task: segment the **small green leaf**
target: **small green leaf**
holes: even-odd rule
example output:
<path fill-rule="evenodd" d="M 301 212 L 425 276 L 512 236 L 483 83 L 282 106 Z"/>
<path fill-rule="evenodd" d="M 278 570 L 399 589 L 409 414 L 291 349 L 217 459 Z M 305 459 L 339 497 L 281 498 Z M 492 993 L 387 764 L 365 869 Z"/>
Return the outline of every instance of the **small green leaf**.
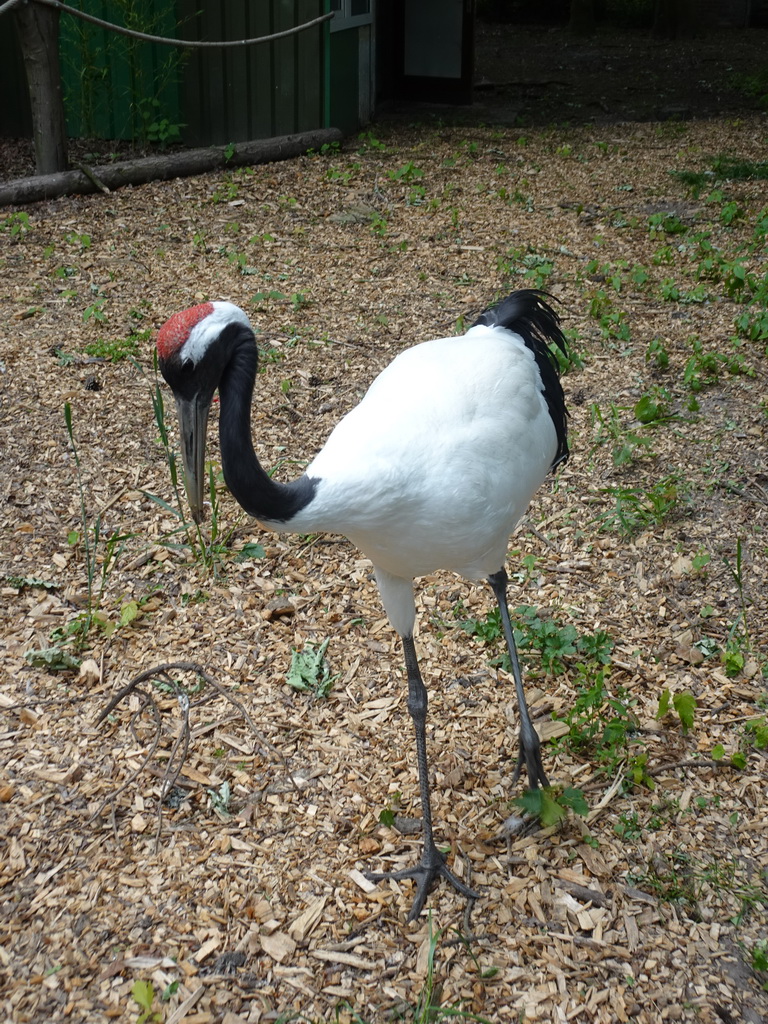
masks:
<path fill-rule="evenodd" d="M 550 789 L 538 788 L 532 790 L 528 790 L 520 797 L 514 799 L 513 803 L 521 807 L 530 814 L 538 818 L 543 826 L 547 827 L 556 823 L 565 816 L 565 810 L 551 794 Z"/>
<path fill-rule="evenodd" d="M 743 770 L 746 766 L 747 761 L 744 753 L 740 752 L 737 752 L 732 755 L 731 760 L 731 764 L 735 767 Z"/>
<path fill-rule="evenodd" d="M 768 940 L 762 938 L 756 944 L 752 951 L 751 958 L 751 964 L 754 971 L 768 972 Z"/>
<path fill-rule="evenodd" d="M 665 688 L 659 700 L 659 708 L 656 716 L 656 720 L 660 720 L 668 713 L 671 700 L 671 694 L 669 689 Z"/>
<path fill-rule="evenodd" d="M 699 571 L 703 568 L 710 562 L 711 558 L 708 552 L 702 551 L 695 555 L 692 559 L 691 563 L 693 571 Z"/>
<path fill-rule="evenodd" d="M 718 645 L 715 639 L 710 637 L 704 636 L 693 644 L 693 647 L 701 652 L 705 658 L 713 656 L 719 649 Z"/>
<path fill-rule="evenodd" d="M 686 733 L 693 727 L 694 715 L 697 704 L 695 697 L 687 692 L 676 694 L 673 698 L 673 705 L 680 719 L 684 734 Z"/>
<path fill-rule="evenodd" d="M 53 646 L 52 647 L 36 650 L 30 650 L 25 653 L 25 659 L 34 667 L 47 669 L 49 671 L 63 671 L 80 669 L 80 661 L 71 655 L 61 647 Z"/>
<path fill-rule="evenodd" d="M 564 789 L 559 801 L 570 809 L 575 813 L 581 816 L 586 816 L 589 811 L 589 806 L 582 791 L 578 788 L 568 787 Z"/>
<path fill-rule="evenodd" d="M 643 785 L 650 790 L 655 789 L 655 782 L 652 777 L 648 774 L 647 767 L 648 754 L 646 753 L 636 755 L 630 760 L 628 776 L 632 781 L 633 785 Z"/>
<path fill-rule="evenodd" d="M 140 612 L 138 603 L 135 601 L 131 601 L 123 605 L 120 612 L 120 625 L 123 626 L 127 625 L 135 619 L 137 618 Z"/>
<path fill-rule="evenodd" d="M 768 724 L 765 717 L 761 716 L 760 718 L 753 719 L 747 722 L 745 727 L 748 732 L 752 733 L 754 739 L 753 741 L 756 746 L 761 749 L 768 747 Z"/>
<path fill-rule="evenodd" d="M 218 790 L 209 788 L 206 791 L 209 797 L 212 809 L 223 819 L 229 819 L 231 815 L 229 808 L 231 797 L 231 788 L 229 782 L 225 781 L 219 786 Z"/>
<path fill-rule="evenodd" d="M 265 549 L 260 543 L 254 542 L 247 542 L 237 554 L 235 561 L 240 562 L 252 559 L 260 559 L 264 557 L 265 553 Z"/>
<path fill-rule="evenodd" d="M 645 395 L 634 405 L 634 416 L 642 423 L 651 423 L 660 418 L 662 414 L 661 406 L 649 395 Z"/>
<path fill-rule="evenodd" d="M 744 667 L 746 659 L 742 651 L 734 647 L 729 646 L 725 651 L 721 652 L 721 659 L 724 665 L 726 674 L 729 678 L 740 674 Z"/>
<path fill-rule="evenodd" d="M 155 994 L 153 986 L 151 982 L 143 980 L 138 980 L 134 982 L 131 991 L 131 995 L 134 1000 L 146 1014 L 151 1012 Z"/>
<path fill-rule="evenodd" d="M 328 696 L 334 681 L 338 678 L 338 674 L 331 676 L 329 668 L 325 659 L 325 652 L 330 642 L 327 638 L 316 650 L 308 643 L 302 653 L 293 649 L 291 664 L 287 677 L 287 684 L 300 692 L 310 691 L 317 697 L 324 698 Z"/>
<path fill-rule="evenodd" d="M 395 819 L 395 814 L 391 808 L 384 808 L 379 815 L 379 822 L 383 825 L 390 828 L 394 825 Z"/>
<path fill-rule="evenodd" d="M 666 370 L 669 366 L 669 354 L 660 339 L 653 339 L 649 344 L 646 351 L 645 359 L 647 363 L 652 363 L 660 370 Z M 647 274 L 645 279 L 647 280 Z"/>
<path fill-rule="evenodd" d="M 10 576 L 6 576 L 5 580 L 8 585 L 15 587 L 20 590 L 26 587 L 37 589 L 42 589 L 51 590 L 58 589 L 59 585 L 53 582 L 34 577 Z"/>
<path fill-rule="evenodd" d="M 177 979 L 168 984 L 163 991 L 161 997 L 161 1001 L 166 1002 L 176 993 L 181 982 Z"/>
<path fill-rule="evenodd" d="M 718 744 L 712 749 L 712 758 L 717 761 L 722 760 L 725 755 L 724 745 Z"/>

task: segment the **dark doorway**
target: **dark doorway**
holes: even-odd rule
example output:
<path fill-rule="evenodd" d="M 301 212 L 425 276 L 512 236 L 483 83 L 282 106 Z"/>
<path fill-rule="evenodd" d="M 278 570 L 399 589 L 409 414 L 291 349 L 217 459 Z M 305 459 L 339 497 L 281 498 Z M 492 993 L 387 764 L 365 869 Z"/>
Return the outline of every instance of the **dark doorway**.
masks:
<path fill-rule="evenodd" d="M 378 64 L 379 98 L 434 103 L 467 104 L 472 102 L 474 42 L 474 0 L 393 0 L 379 5 L 377 28 L 379 41 Z"/>

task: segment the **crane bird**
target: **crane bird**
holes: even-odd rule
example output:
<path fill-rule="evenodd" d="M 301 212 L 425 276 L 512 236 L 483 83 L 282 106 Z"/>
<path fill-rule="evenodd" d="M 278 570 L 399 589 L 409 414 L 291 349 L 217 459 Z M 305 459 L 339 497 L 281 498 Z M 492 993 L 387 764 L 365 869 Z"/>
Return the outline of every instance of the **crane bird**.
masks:
<path fill-rule="evenodd" d="M 194 519 L 202 519 L 206 427 L 215 390 L 220 394 L 219 434 L 223 472 L 227 487 L 245 511 L 273 531 L 306 533 L 329 532 L 345 535 L 372 561 L 383 605 L 402 642 L 408 685 L 407 707 L 414 723 L 424 846 L 419 863 L 403 870 L 367 875 L 372 880 L 412 878 L 416 887 L 409 921 L 419 916 L 433 882 L 441 876 L 468 899 L 478 896 L 449 869 L 433 838 L 426 737 L 427 692 L 420 672 L 414 640 L 414 578 L 445 568 L 471 580 L 487 579 L 496 598 L 511 661 L 520 720 L 519 753 L 514 779 L 524 763 L 531 788 L 547 784 L 538 738 L 527 707 L 506 596 L 508 578 L 504 566 L 509 536 L 548 472 L 568 457 L 566 406 L 553 345 L 567 353 L 559 318 L 540 291 L 520 290 L 483 312 L 465 335 L 426 341 L 402 351 L 376 378 L 359 404 L 342 418 L 301 477 L 285 484 L 272 479 L 257 460 L 251 436 L 251 408 L 258 360 L 255 336 L 246 313 L 228 301 L 207 302 L 175 313 L 158 332 L 157 345 L 160 368 L 176 399 L 187 493 Z"/>

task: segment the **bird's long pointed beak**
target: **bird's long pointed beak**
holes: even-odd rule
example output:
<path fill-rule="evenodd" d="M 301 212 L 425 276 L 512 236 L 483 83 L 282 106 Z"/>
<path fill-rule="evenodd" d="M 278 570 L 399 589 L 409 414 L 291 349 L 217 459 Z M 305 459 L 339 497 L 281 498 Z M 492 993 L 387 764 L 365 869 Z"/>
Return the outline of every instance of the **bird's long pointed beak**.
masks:
<path fill-rule="evenodd" d="M 189 400 L 175 395 L 181 436 L 185 486 L 193 520 L 198 523 L 204 519 L 204 506 L 203 501 L 205 477 L 204 465 L 207 424 L 210 407 L 210 403 L 198 396 Z"/>

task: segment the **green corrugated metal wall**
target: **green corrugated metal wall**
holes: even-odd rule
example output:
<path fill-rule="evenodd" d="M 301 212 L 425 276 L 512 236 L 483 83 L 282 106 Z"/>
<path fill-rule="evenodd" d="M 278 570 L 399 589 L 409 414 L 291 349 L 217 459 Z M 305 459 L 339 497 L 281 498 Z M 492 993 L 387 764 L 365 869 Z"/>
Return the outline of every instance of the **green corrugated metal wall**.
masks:
<path fill-rule="evenodd" d="M 60 55 L 68 133 L 74 137 L 98 137 L 108 139 L 145 139 L 151 125 L 159 126 L 165 118 L 167 125 L 180 124 L 177 79 L 183 51 L 140 42 L 88 23 L 75 17 L 63 14 L 61 18 Z M 176 23 L 172 6 L 159 0 L 80 0 L 80 9 L 102 19 L 152 34 L 175 37 Z"/>
<path fill-rule="evenodd" d="M 226 49 L 184 50 L 131 40 L 63 13 L 61 17 L 60 56 L 69 136 L 161 141 L 173 126 L 181 126 L 180 140 L 189 145 L 223 144 L 323 127 L 327 125 L 325 56 L 328 44 L 327 24 L 272 43 Z M 277 32 L 316 18 L 326 10 L 326 0 L 179 0 L 173 5 L 164 0 L 79 0 L 80 9 L 108 21 L 158 35 L 210 41 L 259 37 Z M 12 15 L 5 15 L 0 42 L 0 80 L 5 98 L 0 111 L 0 135 L 31 134 L 24 72 L 11 23 Z"/>
<path fill-rule="evenodd" d="M 358 30 L 354 28 L 332 33 L 330 39 L 330 79 L 331 107 L 333 114 L 333 126 L 347 132 L 355 130 L 359 124 L 359 74 L 358 69 L 359 35 Z"/>
<path fill-rule="evenodd" d="M 320 26 L 275 42 L 244 48 L 192 51 L 184 73 L 182 91 L 182 109 L 187 125 L 184 136 L 188 144 L 220 143 L 285 134 L 324 126 L 324 57 L 327 28 Z M 324 0 L 231 0 L 201 5 L 199 0 L 178 0 L 178 8 L 183 24 L 180 34 L 187 38 L 215 40 L 250 38 L 272 34 L 318 17 L 325 10 Z"/>

